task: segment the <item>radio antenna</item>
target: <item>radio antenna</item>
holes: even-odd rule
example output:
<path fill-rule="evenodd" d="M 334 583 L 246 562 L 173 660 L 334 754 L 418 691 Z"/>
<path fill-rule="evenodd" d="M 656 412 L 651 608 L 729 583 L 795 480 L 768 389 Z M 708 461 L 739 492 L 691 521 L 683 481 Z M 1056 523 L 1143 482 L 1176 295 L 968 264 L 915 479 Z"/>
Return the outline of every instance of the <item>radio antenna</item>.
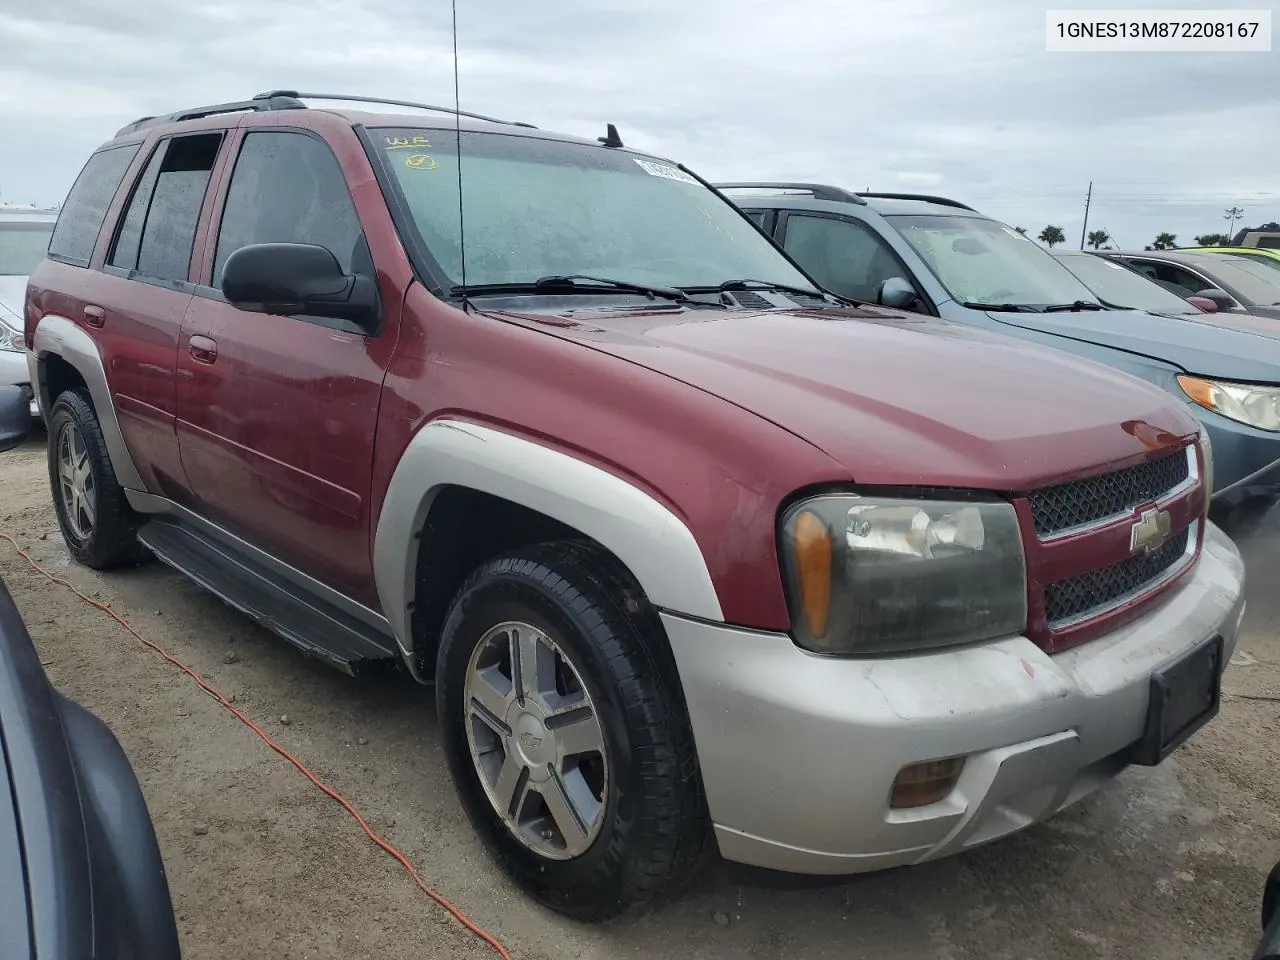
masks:
<path fill-rule="evenodd" d="M 468 309 L 469 303 L 466 293 L 466 267 L 462 164 L 458 47 L 457 0 L 452 0 L 452 30 L 455 109 L 455 139 L 458 195 L 459 231 L 459 247 L 461 266 L 462 305 L 464 310 Z"/>

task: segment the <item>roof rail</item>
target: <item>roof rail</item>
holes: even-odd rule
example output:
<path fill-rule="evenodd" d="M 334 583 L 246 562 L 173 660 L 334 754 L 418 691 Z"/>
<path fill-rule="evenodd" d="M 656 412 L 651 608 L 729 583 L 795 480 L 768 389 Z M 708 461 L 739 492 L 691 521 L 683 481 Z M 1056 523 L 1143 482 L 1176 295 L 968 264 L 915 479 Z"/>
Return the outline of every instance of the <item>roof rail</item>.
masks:
<path fill-rule="evenodd" d="M 863 192 L 860 196 L 869 198 L 884 199 L 914 200 L 927 202 L 978 212 L 970 206 L 948 198 L 932 195 L 905 193 L 873 192 Z"/>
<path fill-rule="evenodd" d="M 331 100 L 408 107 L 449 114 L 494 123 L 537 129 L 534 125 L 522 122 L 504 120 L 480 114 L 459 110 L 451 107 L 439 106 L 412 101 L 353 95 L 300 92 L 292 90 L 275 90 L 256 95 L 253 100 L 289 98 L 300 101 L 304 99 Z"/>
<path fill-rule="evenodd" d="M 289 90 L 274 90 L 259 94 L 248 100 L 197 107 L 162 115 L 144 117 L 119 129 L 115 136 L 119 137 L 157 125 L 228 113 L 251 111 L 256 112 L 308 108 L 302 99 L 334 100 L 411 107 L 490 122 L 536 129 L 532 124 L 501 120 L 480 114 L 410 101 L 384 99 L 364 96 L 305 93 Z"/>
<path fill-rule="evenodd" d="M 811 183 L 789 182 L 736 182 L 712 184 L 719 190 L 750 189 L 771 189 L 806 192 L 818 200 L 863 204 L 867 203 L 860 196 L 838 187 Z"/>
<path fill-rule="evenodd" d="M 163 115 L 144 117 L 121 128 L 115 133 L 118 137 L 157 125 L 228 113 L 250 111 L 266 111 L 290 109 L 304 109 L 306 105 L 296 98 L 283 92 L 257 96 L 250 100 L 195 107 Z"/>

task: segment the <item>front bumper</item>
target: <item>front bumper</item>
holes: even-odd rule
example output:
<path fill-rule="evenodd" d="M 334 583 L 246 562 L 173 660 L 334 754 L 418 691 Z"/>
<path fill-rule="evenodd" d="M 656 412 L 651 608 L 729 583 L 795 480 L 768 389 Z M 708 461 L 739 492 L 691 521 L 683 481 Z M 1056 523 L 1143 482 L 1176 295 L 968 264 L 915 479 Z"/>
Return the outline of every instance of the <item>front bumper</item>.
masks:
<path fill-rule="evenodd" d="M 1127 751 L 1143 734 L 1151 674 L 1217 632 L 1224 636 L 1226 657 L 1232 654 L 1244 608 L 1244 566 L 1234 544 L 1210 524 L 1197 570 L 1143 617 L 1081 646 L 1050 656 L 1021 635 L 982 645 L 892 659 L 832 659 L 807 654 L 784 635 L 726 627 L 662 614 L 689 708 L 706 794 L 721 853 L 728 860 L 797 873 L 847 874 L 923 862 L 976 846 L 1043 820 L 1107 781 L 1127 765 Z M 961 755 L 968 758 L 958 784 L 944 800 L 921 808 L 891 811 L 888 802 L 892 780 L 908 764 Z"/>

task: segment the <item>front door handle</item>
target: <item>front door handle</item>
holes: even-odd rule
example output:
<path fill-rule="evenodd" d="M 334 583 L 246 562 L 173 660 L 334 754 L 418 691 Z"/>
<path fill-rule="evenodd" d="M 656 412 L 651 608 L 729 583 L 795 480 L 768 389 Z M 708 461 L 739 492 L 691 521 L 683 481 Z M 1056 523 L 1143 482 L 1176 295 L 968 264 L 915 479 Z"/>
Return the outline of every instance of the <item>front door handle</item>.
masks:
<path fill-rule="evenodd" d="M 91 326 L 99 328 L 105 325 L 105 309 L 99 306 L 90 304 L 84 306 L 82 312 L 85 322 Z"/>
<path fill-rule="evenodd" d="M 196 362 L 207 364 L 213 364 L 217 357 L 217 344 L 213 339 L 199 335 L 194 335 L 189 338 L 189 353 Z"/>

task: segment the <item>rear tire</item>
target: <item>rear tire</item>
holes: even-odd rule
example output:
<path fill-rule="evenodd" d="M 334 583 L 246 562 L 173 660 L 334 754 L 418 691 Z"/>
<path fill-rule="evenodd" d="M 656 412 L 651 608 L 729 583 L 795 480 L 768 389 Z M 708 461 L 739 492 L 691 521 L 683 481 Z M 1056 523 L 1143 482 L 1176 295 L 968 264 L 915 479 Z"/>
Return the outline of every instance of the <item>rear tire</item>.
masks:
<path fill-rule="evenodd" d="M 145 549 L 136 538 L 138 520 L 116 478 L 97 416 L 87 397 L 77 391 L 68 390 L 59 396 L 51 409 L 48 421 L 48 466 L 55 510 L 61 532 L 70 553 L 80 563 L 99 570 L 138 563 L 146 557 Z"/>
<path fill-rule="evenodd" d="M 437 706 L 448 765 L 470 820 L 500 864 L 515 881 L 545 906 L 575 919 L 597 921 L 674 893 L 701 869 L 709 849 L 710 830 L 690 726 L 674 664 L 659 619 L 626 572 L 610 554 L 591 544 L 574 541 L 539 545 L 485 563 L 464 583 L 446 618 L 437 659 Z"/>

